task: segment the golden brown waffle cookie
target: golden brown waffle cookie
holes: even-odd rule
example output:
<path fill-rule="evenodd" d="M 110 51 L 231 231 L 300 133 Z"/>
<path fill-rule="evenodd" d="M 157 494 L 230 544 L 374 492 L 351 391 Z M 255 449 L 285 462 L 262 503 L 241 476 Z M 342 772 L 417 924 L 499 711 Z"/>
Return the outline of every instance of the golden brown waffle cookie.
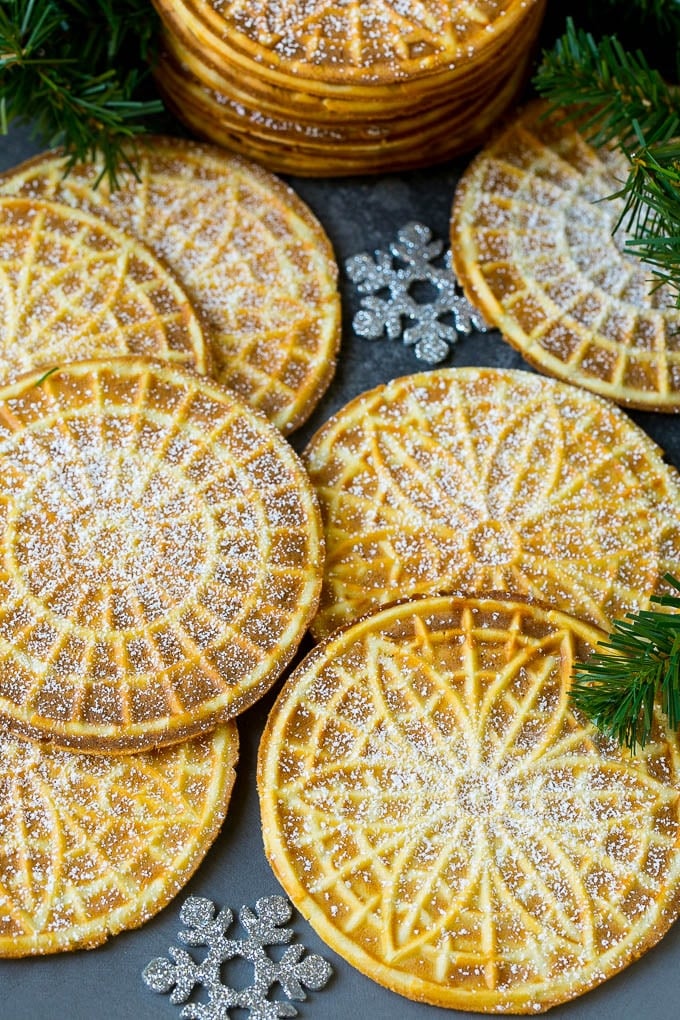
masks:
<path fill-rule="evenodd" d="M 464 100 L 456 110 L 449 104 L 414 111 L 411 116 L 402 111 L 393 122 L 375 119 L 347 127 L 334 112 L 323 116 L 329 123 L 305 122 L 296 110 L 283 117 L 278 113 L 263 113 L 258 97 L 243 96 L 238 86 L 220 92 L 208 87 L 165 52 L 154 73 L 167 105 L 197 135 L 226 146 L 277 171 L 309 176 L 332 176 L 372 172 L 392 172 L 396 169 L 405 170 L 446 159 L 462 150 L 471 148 L 485 140 L 490 127 L 504 111 L 524 83 L 526 63 L 530 55 L 528 51 L 524 59 L 499 81 L 492 97 L 477 94 Z"/>
<path fill-rule="evenodd" d="M 680 487 L 676 471 L 665 464 L 656 445 L 616 407 L 581 390 L 526 372 L 470 368 L 434 371 L 398 379 L 356 398 L 325 424 L 311 440 L 304 457 L 320 501 L 325 526 L 327 555 L 320 611 L 312 626 L 317 637 L 375 607 L 405 595 L 449 591 L 509 591 L 534 596 L 604 626 L 627 611 L 646 606 L 665 572 L 680 573 Z"/>
<path fill-rule="evenodd" d="M 545 105 L 536 102 L 525 109 L 470 165 L 457 188 L 451 227 L 455 270 L 468 298 L 527 360 L 547 373 L 572 382 L 631 407 L 680 412 L 680 314 L 667 287 L 655 288 L 650 267 L 624 251 L 625 230 L 611 234 L 624 208 L 621 200 L 599 201 L 619 190 L 629 165 L 621 153 L 591 148 L 573 126 L 544 119 Z"/>
<path fill-rule="evenodd" d="M 264 161 L 266 165 L 300 174 L 327 175 L 403 169 L 442 160 L 476 146 L 487 134 L 491 121 L 505 110 L 521 87 L 545 6 L 544 0 L 488 0 L 472 5 L 427 0 L 421 3 L 363 0 L 340 5 L 318 0 L 308 3 L 189 0 L 155 0 L 164 28 L 165 51 L 153 70 L 168 105 L 192 130 Z"/>
<path fill-rule="evenodd" d="M 349 88 L 356 87 L 358 96 L 384 91 L 393 102 L 398 100 L 391 87 L 424 81 L 426 87 L 434 87 L 433 78 L 440 74 L 444 79 L 464 68 L 474 68 L 481 55 L 502 57 L 510 40 L 513 49 L 522 50 L 515 32 L 533 10 L 543 6 L 535 0 L 486 0 L 471 6 L 447 2 L 402 3 L 391 0 L 356 0 L 344 5 L 315 0 L 310 3 L 290 3 L 285 0 L 155 0 L 162 17 L 178 36 L 244 68 L 256 69 L 258 78 L 293 86 L 303 81 L 310 92 L 323 95 L 350 94 Z"/>
<path fill-rule="evenodd" d="M 142 243 L 87 211 L 77 211 L 58 203 L 0 196 L 0 382 L 7 382 L 30 369 L 93 356 L 109 357 L 136 354 L 162 358 L 205 372 L 209 358 L 201 327 L 187 296 L 167 270 Z"/>
<path fill-rule="evenodd" d="M 215 376 L 287 433 L 303 423 L 332 379 L 340 333 L 340 311 L 336 265 L 331 246 L 320 224 L 293 191 L 266 171 L 213 147 L 156 136 L 138 144 L 138 178 L 121 170 L 118 189 L 112 194 L 105 178 L 101 180 L 102 165 L 89 163 L 75 167 L 65 178 L 65 161 L 59 153 L 46 153 L 0 177 L 0 192 L 53 198 L 101 215 L 142 240 L 172 269 L 204 318 L 213 347 Z"/>
<path fill-rule="evenodd" d="M 653 742 L 637 760 L 615 747 L 569 709 L 568 696 L 573 660 L 585 656 L 603 633 L 566 615 L 523 603 L 489 598 L 430 597 L 387 608 L 330 638 L 309 655 L 288 680 L 270 716 L 261 745 L 258 775 L 266 853 L 290 898 L 328 944 L 363 973 L 405 996 L 443 1006 L 482 1012 L 534 1013 L 579 995 L 627 966 L 661 938 L 680 911 L 680 756 L 677 739 L 657 724 Z"/>
<path fill-rule="evenodd" d="M 165 906 L 195 871 L 217 834 L 227 812 L 238 751 L 238 733 L 233 721 L 209 734 L 168 748 L 142 754 L 110 757 L 71 753 L 0 734 L 0 957 L 15 957 L 94 947 L 122 930 L 139 926 Z"/>
<path fill-rule="evenodd" d="M 25 735 L 87 750 L 120 751 L 168 744 L 205 730 L 243 710 L 265 692 L 291 658 L 317 605 L 323 548 L 314 493 L 296 456 L 275 428 L 214 383 L 167 365 L 136 359 L 68 364 L 41 381 L 37 372 L 0 391 L 0 551 L 0 718 Z"/>

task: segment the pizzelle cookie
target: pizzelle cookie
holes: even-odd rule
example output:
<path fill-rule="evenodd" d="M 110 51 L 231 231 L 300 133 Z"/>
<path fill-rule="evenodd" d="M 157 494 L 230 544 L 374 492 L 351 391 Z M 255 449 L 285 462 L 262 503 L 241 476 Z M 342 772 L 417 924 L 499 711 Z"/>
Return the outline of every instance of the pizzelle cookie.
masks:
<path fill-rule="evenodd" d="M 168 271 L 142 243 L 92 214 L 55 202 L 0 196 L 0 382 L 8 382 L 36 366 L 48 366 L 79 358 L 136 355 L 158 357 L 203 372 L 207 370 L 209 357 L 200 323 L 189 299 Z"/>
<path fill-rule="evenodd" d="M 0 193 L 58 200 L 102 216 L 144 242 L 170 267 L 200 312 L 209 333 L 214 356 L 213 375 L 289 433 L 306 419 L 331 380 L 340 336 L 340 305 L 337 284 L 337 268 L 330 243 L 317 219 L 291 189 L 263 169 L 212 147 L 172 138 L 154 137 L 139 141 L 135 150 L 138 177 L 121 169 L 117 189 L 112 193 L 98 163 L 79 164 L 65 176 L 65 160 L 59 152 L 47 152 L 0 177 Z"/>
<path fill-rule="evenodd" d="M 445 81 L 460 68 L 479 74 L 479 54 L 506 58 L 505 47 L 509 41 L 515 57 L 520 48 L 515 31 L 542 4 L 535 2 L 485 0 L 476 9 L 449 2 L 399 3 L 394 0 L 370 0 L 341 6 L 318 0 L 303 4 L 274 0 L 157 0 L 157 6 L 166 23 L 171 25 L 179 37 L 207 47 L 208 56 L 229 58 L 245 71 L 259 69 L 258 79 L 291 86 L 302 81 L 312 95 L 351 97 L 350 88 L 356 86 L 358 99 L 378 92 L 399 109 L 399 97 L 389 88 L 399 82 L 414 89 L 435 90 L 434 79 L 440 74 Z"/>
<path fill-rule="evenodd" d="M 492 598 L 425 597 L 389 607 L 336 634 L 314 650 L 289 678 L 271 713 L 261 744 L 258 775 L 266 853 L 290 898 L 328 944 L 364 974 L 407 997 L 450 1008 L 499 1013 L 535 1013 L 578 996 L 627 966 L 661 938 L 680 911 L 680 755 L 677 740 L 657 722 L 653 742 L 637 759 L 611 744 L 568 706 L 571 669 L 605 635 L 568 615 L 522 602 Z"/>
<path fill-rule="evenodd" d="M 397 124 L 378 120 L 346 125 L 340 122 L 333 103 L 330 114 L 323 108 L 328 123 L 305 122 L 299 114 L 270 112 L 264 117 L 257 97 L 242 96 L 238 84 L 229 90 L 229 98 L 195 76 L 190 68 L 172 53 L 167 41 L 156 76 L 167 106 L 198 136 L 225 146 L 278 172 L 317 177 L 406 170 L 445 160 L 455 151 L 474 148 L 485 140 L 492 125 L 505 110 L 525 80 L 525 63 L 514 64 L 510 72 L 499 80 L 491 97 L 475 92 L 454 107 L 450 104 L 399 114 Z M 463 111 L 464 122 L 457 125 L 455 121 L 459 110 Z M 442 123 L 448 127 L 442 134 Z"/>
<path fill-rule="evenodd" d="M 431 371 L 398 379 L 357 397 L 326 423 L 311 440 L 303 456 L 320 501 L 326 537 L 326 565 L 319 613 L 311 626 L 318 637 L 397 597 L 441 591 L 508 591 L 536 597 L 608 629 L 611 620 L 646 605 L 666 572 L 680 575 L 680 489 L 677 472 L 664 463 L 658 447 L 617 407 L 580 389 L 526 372 L 481 368 Z"/>
<path fill-rule="evenodd" d="M 294 653 L 318 601 L 323 548 L 315 496 L 295 453 L 274 427 L 216 384 L 166 364 L 140 359 L 71 363 L 44 377 L 37 372 L 0 391 L 0 718 L 23 735 L 85 750 L 124 751 L 163 745 L 197 734 L 242 711 L 269 688 Z"/>
<path fill-rule="evenodd" d="M 318 0 L 305 3 L 271 0 L 154 0 L 163 24 L 161 53 L 153 69 L 158 86 L 172 109 L 193 131 L 263 160 L 267 165 L 300 174 L 329 175 L 403 169 L 439 161 L 478 145 L 487 135 L 493 118 L 502 115 L 523 85 L 545 6 L 544 0 L 488 0 L 472 5 L 444 0 L 355 0 L 341 4 Z"/>
<path fill-rule="evenodd" d="M 122 930 L 139 926 L 160 910 L 186 883 L 207 852 L 225 817 L 234 781 L 238 747 L 237 727 L 232 721 L 203 736 L 160 750 L 134 755 L 103 756 L 71 753 L 1 734 L 0 743 L 0 957 L 15 957 L 94 947 Z"/>
<path fill-rule="evenodd" d="M 546 373 L 580 385 L 630 407 L 680 412 L 680 313 L 667 286 L 659 286 L 648 266 L 624 250 L 626 230 L 612 232 L 623 212 L 623 200 L 601 201 L 619 190 L 628 173 L 628 162 L 618 150 L 595 149 L 586 143 L 573 125 L 546 118 L 544 104 L 530 104 L 467 168 L 456 191 L 451 228 L 454 268 L 468 298 L 527 360 Z"/>

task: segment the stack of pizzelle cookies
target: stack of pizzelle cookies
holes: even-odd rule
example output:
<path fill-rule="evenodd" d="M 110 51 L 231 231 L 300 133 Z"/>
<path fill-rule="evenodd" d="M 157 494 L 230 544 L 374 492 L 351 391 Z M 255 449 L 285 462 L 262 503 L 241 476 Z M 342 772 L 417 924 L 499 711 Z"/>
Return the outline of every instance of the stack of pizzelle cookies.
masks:
<path fill-rule="evenodd" d="M 602 736 L 568 701 L 573 669 L 605 638 L 613 618 L 648 605 L 665 572 L 680 572 L 680 479 L 651 440 L 613 404 L 578 388 L 527 372 L 465 367 L 400 378 L 361 395 L 337 412 L 312 438 L 303 457 L 321 504 L 327 552 L 320 609 L 311 626 L 320 643 L 289 677 L 270 715 L 260 748 L 258 779 L 266 853 L 290 897 L 328 943 L 362 972 L 403 995 L 440 1006 L 494 1013 L 537 1013 L 579 995 L 621 970 L 659 940 L 680 912 L 680 741 L 659 716 L 650 746 L 637 758 Z"/>
<path fill-rule="evenodd" d="M 321 228 L 293 194 L 265 173 L 203 147 L 157 139 L 145 149 L 140 180 L 116 191 L 89 189 L 99 170 L 94 164 L 63 180 L 63 158 L 48 153 L 2 178 L 0 201 L 0 690 L 2 821 L 0 828 L 0 955 L 15 956 L 94 946 L 124 928 L 139 925 L 169 901 L 197 867 L 226 817 L 238 751 L 235 717 L 268 689 L 291 659 L 318 604 L 324 548 L 316 499 L 301 463 L 279 430 L 293 428 L 308 412 L 330 377 L 338 338 L 334 263 Z M 222 383 L 232 370 L 253 407 Z M 177 280 L 185 275 L 191 297 Z"/>
<path fill-rule="evenodd" d="M 337 5 L 318 0 L 303 4 L 266 0 L 154 0 L 164 25 L 163 52 L 154 72 L 168 106 L 196 134 L 247 155 L 278 171 L 315 176 L 392 171 L 430 165 L 476 147 L 521 90 L 545 6 L 544 0 L 484 0 L 478 3 L 374 0 Z"/>

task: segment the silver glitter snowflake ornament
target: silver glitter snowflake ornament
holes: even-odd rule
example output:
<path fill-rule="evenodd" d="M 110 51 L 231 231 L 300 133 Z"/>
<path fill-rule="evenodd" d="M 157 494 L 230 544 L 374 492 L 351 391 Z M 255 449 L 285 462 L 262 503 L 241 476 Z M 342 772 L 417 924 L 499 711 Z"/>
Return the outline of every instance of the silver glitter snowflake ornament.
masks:
<path fill-rule="evenodd" d="M 181 908 L 180 919 L 188 928 L 178 933 L 179 940 L 190 946 L 207 947 L 209 951 L 201 963 L 197 963 L 187 951 L 177 947 L 169 948 L 169 958 L 153 959 L 143 971 L 143 979 L 150 988 L 160 993 L 169 993 L 172 1004 L 186 1003 L 193 991 L 202 988 L 208 993 L 208 1002 L 189 1002 L 181 1011 L 181 1016 L 193 1020 L 229 1020 L 232 1009 L 247 1010 L 250 1020 L 274 1020 L 297 1016 L 297 1010 L 290 1002 L 272 1001 L 268 996 L 272 987 L 278 983 L 289 1000 L 305 1000 L 305 987 L 316 991 L 324 986 L 332 973 L 330 965 L 319 955 L 305 956 L 304 946 L 295 944 L 286 949 L 278 960 L 271 959 L 264 947 L 289 943 L 293 936 L 293 929 L 282 927 L 292 917 L 292 909 L 287 900 L 279 896 L 259 898 L 253 911 L 245 905 L 239 913 L 239 921 L 246 934 L 245 938 L 229 938 L 227 933 L 234 920 L 232 911 L 226 908 L 218 912 L 214 902 L 202 897 L 189 897 Z M 249 962 L 253 969 L 253 983 L 239 990 L 222 983 L 221 971 L 223 963 L 238 957 Z"/>
<path fill-rule="evenodd" d="M 385 331 L 390 340 L 402 336 L 405 344 L 413 345 L 416 357 L 433 365 L 441 361 L 449 354 L 449 346 L 455 342 L 460 334 L 467 335 L 473 331 L 486 332 L 488 327 L 481 315 L 467 300 L 461 292 L 452 269 L 450 250 L 442 258 L 443 242 L 432 238 L 432 233 L 425 225 L 415 222 L 402 227 L 387 251 L 377 250 L 373 256 L 363 253 L 346 260 L 345 269 L 361 295 L 361 308 L 354 317 L 353 328 L 358 335 L 370 339 L 379 339 Z M 429 298 L 419 302 L 416 294 L 419 285 L 429 291 Z M 401 320 L 410 320 L 413 324 L 404 328 Z M 386 297 L 378 296 L 386 291 Z"/>

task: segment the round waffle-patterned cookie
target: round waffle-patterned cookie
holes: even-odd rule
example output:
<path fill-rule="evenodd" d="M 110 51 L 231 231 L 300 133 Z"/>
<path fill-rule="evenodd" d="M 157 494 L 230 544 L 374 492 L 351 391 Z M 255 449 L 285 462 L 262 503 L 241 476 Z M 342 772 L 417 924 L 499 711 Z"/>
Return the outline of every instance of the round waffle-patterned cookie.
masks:
<path fill-rule="evenodd" d="M 163 907 L 178 892 L 199 865 L 218 832 L 226 814 L 235 775 L 238 746 L 237 726 L 231 721 L 210 734 L 168 748 L 140 754 L 111 756 L 75 754 L 0 734 L 0 957 L 15 957 L 94 947 L 122 930 L 141 925 Z"/>
<path fill-rule="evenodd" d="M 78 358 L 138 355 L 162 358 L 205 372 L 209 356 L 201 326 L 186 294 L 167 270 L 142 243 L 89 212 L 74 210 L 60 203 L 0 196 L 0 382 L 7 382 L 37 366 L 47 366 Z"/>
<path fill-rule="evenodd" d="M 318 636 L 398 597 L 441 591 L 509 591 L 534 596 L 607 628 L 612 619 L 646 605 L 666 572 L 680 573 L 680 486 L 676 470 L 667 466 L 655 444 L 615 406 L 581 390 L 528 372 L 471 368 L 434 371 L 398 379 L 354 399 L 313 436 L 304 457 L 319 498 L 325 527 L 327 556 L 320 610 L 312 626 Z"/>
<path fill-rule="evenodd" d="M 666 285 L 658 287 L 649 267 L 625 250 L 625 229 L 612 233 L 623 211 L 623 200 L 599 201 L 619 190 L 629 166 L 621 153 L 589 147 L 573 125 L 544 118 L 545 106 L 536 102 L 525 109 L 470 165 L 457 188 L 452 217 L 452 248 L 456 272 L 468 298 L 526 359 L 547 373 L 573 382 L 627 406 L 680 412 L 680 314 Z"/>
<path fill-rule="evenodd" d="M 657 722 L 652 745 L 637 760 L 610 744 L 569 707 L 568 696 L 573 660 L 586 656 L 603 633 L 567 615 L 522 602 L 492 598 L 424 597 L 381 610 L 320 644 L 289 678 L 270 716 L 261 744 L 258 775 L 266 853 L 290 898 L 328 944 L 365 974 L 405 996 L 447 1007 L 497 1013 L 535 1013 L 581 994 L 627 966 L 661 938 L 680 911 L 680 751 L 676 739 Z"/>
<path fill-rule="evenodd" d="M 209 332 L 214 357 L 213 374 L 253 406 L 261 410 L 286 433 L 304 422 L 331 380 L 340 334 L 340 312 L 336 265 L 331 246 L 319 222 L 290 188 L 262 169 L 212 147 L 171 138 L 155 137 L 137 143 L 137 175 L 120 170 L 117 189 L 113 194 L 97 162 L 77 165 L 66 177 L 64 159 L 59 152 L 46 153 L 14 169 L 0 179 L 0 192 L 51 198 L 97 213 L 145 242 L 172 269 L 198 309 Z"/>
<path fill-rule="evenodd" d="M 154 0 L 163 19 L 180 38 L 229 63 L 283 87 L 319 94 L 353 96 L 359 103 L 365 94 L 384 93 L 385 103 L 400 103 L 393 84 L 400 83 L 402 91 L 417 98 L 421 81 L 425 90 L 436 91 L 438 82 L 476 70 L 478 61 L 483 58 L 491 76 L 494 71 L 492 56 L 503 59 L 508 45 L 519 55 L 522 50 L 517 31 L 543 4 L 538 0 L 483 0 L 474 7 L 447 0 L 357 0 L 341 5 L 323 0 L 301 3 L 284 0 Z"/>
<path fill-rule="evenodd" d="M 22 734 L 88 750 L 119 751 L 163 745 L 196 734 L 243 710 L 268 689 L 292 656 L 318 601 L 323 546 L 314 494 L 297 457 L 276 429 L 216 384 L 171 366 L 139 359 L 71 363 L 42 379 L 37 372 L 0 391 L 0 717 Z"/>

